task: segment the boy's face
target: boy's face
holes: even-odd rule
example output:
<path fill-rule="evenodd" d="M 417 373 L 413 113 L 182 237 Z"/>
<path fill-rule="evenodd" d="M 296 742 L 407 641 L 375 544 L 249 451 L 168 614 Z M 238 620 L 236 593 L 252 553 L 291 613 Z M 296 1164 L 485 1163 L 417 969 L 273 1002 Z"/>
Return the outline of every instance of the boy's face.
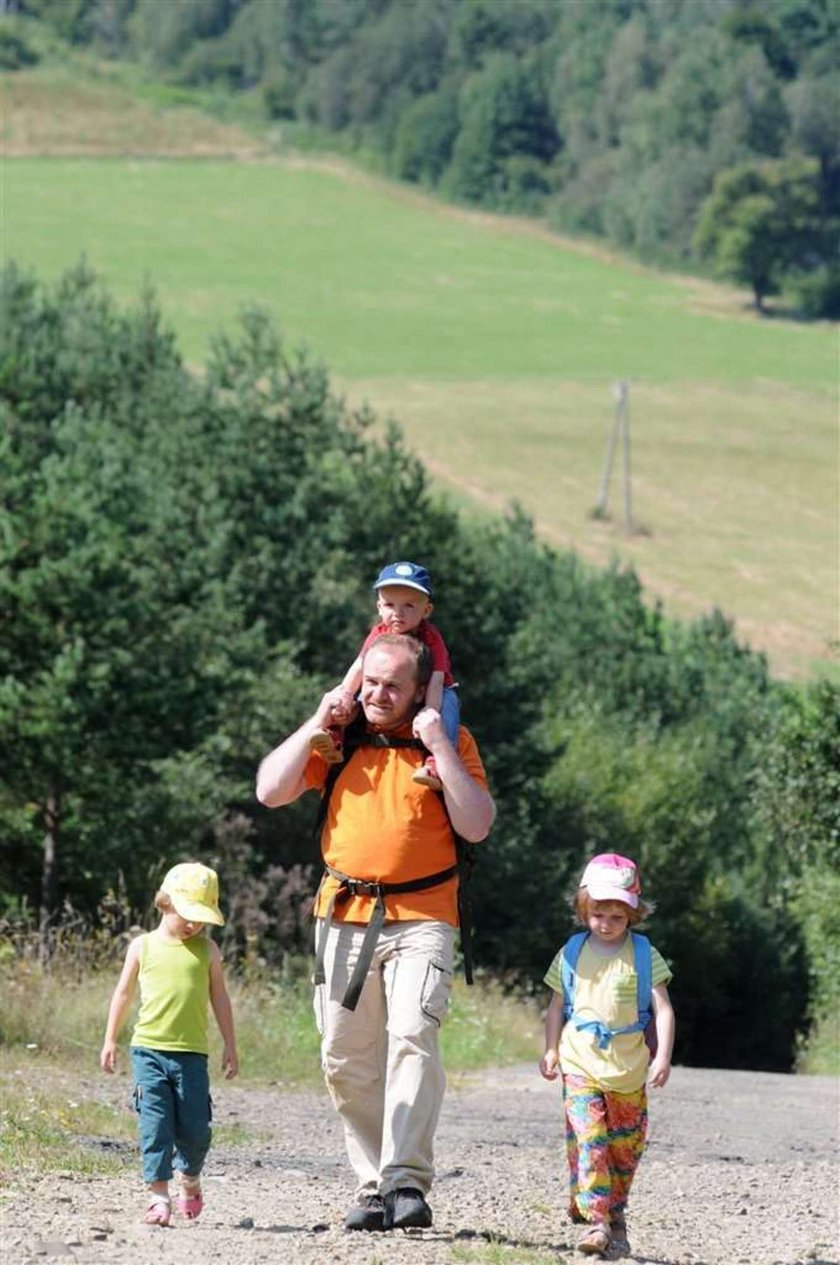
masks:
<path fill-rule="evenodd" d="M 409 634 L 415 631 L 422 620 L 431 614 L 432 604 L 428 597 L 417 589 L 399 585 L 388 585 L 378 590 L 377 599 L 377 608 L 381 622 L 387 624 L 389 632 L 400 634 Z"/>

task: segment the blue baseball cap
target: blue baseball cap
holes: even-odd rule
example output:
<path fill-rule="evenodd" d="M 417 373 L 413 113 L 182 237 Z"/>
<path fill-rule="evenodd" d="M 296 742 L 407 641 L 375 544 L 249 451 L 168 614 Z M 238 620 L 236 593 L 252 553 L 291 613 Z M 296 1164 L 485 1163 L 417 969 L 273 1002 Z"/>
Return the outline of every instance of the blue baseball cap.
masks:
<path fill-rule="evenodd" d="M 377 591 L 383 587 L 399 585 L 417 590 L 432 598 L 432 586 L 428 571 L 423 567 L 409 561 L 401 561 L 386 566 L 381 570 L 373 587 Z"/>

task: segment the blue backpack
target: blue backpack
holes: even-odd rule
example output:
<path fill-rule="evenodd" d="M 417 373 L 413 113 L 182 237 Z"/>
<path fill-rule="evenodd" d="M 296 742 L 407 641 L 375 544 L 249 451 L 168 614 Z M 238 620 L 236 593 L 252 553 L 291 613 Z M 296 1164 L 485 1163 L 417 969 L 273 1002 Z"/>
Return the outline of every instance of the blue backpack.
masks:
<path fill-rule="evenodd" d="M 605 1049 L 615 1035 L 643 1032 L 652 1057 L 655 1052 L 656 1044 L 655 1026 L 652 1014 L 652 972 L 650 943 L 645 936 L 631 931 L 634 954 L 634 966 L 637 976 L 637 1019 L 635 1023 L 611 1030 L 599 1020 L 581 1020 L 575 1018 L 574 1009 L 576 970 L 581 950 L 590 932 L 578 932 L 571 936 L 563 948 L 561 960 L 561 975 L 564 997 L 564 1017 L 566 1021 L 571 1021 L 579 1031 L 590 1031 L 594 1034 L 599 1048 Z"/>

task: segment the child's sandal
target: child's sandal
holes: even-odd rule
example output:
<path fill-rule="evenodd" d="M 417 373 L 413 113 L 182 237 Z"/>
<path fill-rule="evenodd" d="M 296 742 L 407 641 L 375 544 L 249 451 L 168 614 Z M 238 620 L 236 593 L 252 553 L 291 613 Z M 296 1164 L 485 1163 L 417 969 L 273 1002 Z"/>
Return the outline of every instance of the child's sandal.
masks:
<path fill-rule="evenodd" d="M 189 1220 L 197 1219 L 204 1207 L 204 1203 L 200 1186 L 197 1182 L 193 1184 L 182 1180 L 181 1193 L 176 1200 L 176 1206 L 180 1215 Z"/>
<path fill-rule="evenodd" d="M 578 1249 L 582 1254 L 603 1256 L 609 1249 L 612 1241 L 610 1231 L 607 1225 L 601 1223 L 591 1226 L 578 1243 Z"/>
<path fill-rule="evenodd" d="M 610 1219 L 611 1241 L 612 1250 L 621 1255 L 628 1255 L 630 1251 L 630 1246 L 624 1214 L 620 1213 L 612 1213 Z"/>
<path fill-rule="evenodd" d="M 317 729 L 309 738 L 309 749 L 317 753 L 329 764 L 340 763 L 344 759 L 342 747 L 336 740 L 336 736 L 328 729 Z"/>
<path fill-rule="evenodd" d="M 166 1196 L 155 1194 L 151 1198 L 144 1215 L 144 1222 L 150 1225 L 169 1226 L 171 1218 L 171 1200 Z"/>

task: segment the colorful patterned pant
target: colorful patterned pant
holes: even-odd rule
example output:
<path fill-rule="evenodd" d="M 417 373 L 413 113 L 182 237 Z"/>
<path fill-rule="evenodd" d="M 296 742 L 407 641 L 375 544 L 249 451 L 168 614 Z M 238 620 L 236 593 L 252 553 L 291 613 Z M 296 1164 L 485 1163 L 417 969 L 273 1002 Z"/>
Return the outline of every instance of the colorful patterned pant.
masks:
<path fill-rule="evenodd" d="M 582 1076 L 563 1075 L 567 1155 L 570 1173 L 570 1213 L 572 1220 L 590 1222 L 609 1221 L 611 1213 L 624 1212 L 633 1177 L 644 1149 L 648 1122 L 646 1086 L 632 1093 L 606 1092 Z"/>

